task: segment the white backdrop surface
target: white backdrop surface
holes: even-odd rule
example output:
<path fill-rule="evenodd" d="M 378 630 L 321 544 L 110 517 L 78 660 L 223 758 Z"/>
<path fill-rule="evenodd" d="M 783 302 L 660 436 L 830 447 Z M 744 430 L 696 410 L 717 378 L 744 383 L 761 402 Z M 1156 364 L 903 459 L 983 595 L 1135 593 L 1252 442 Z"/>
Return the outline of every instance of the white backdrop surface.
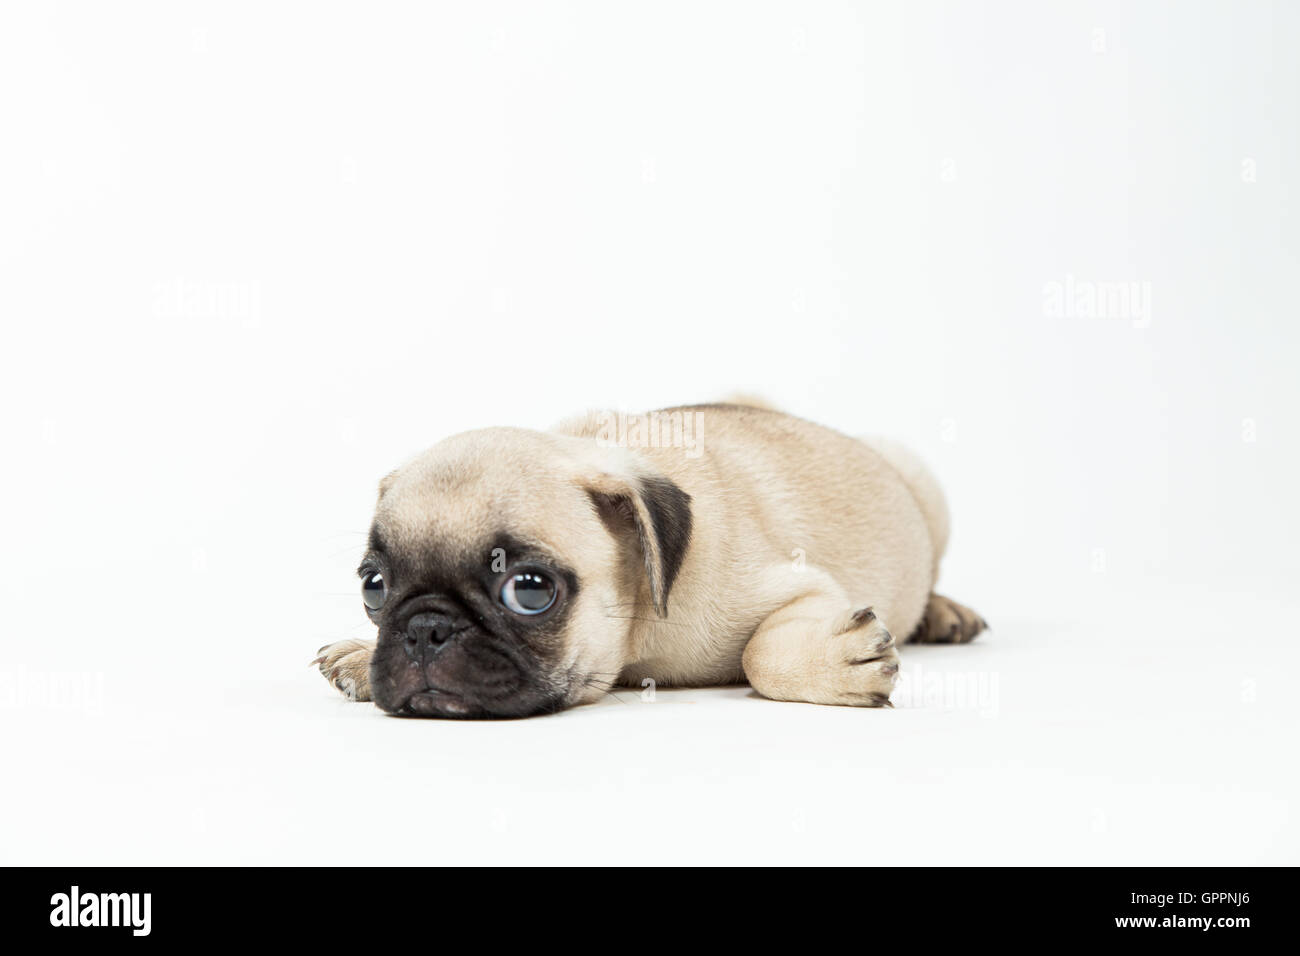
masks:
<path fill-rule="evenodd" d="M 1288 3 L 921 3 L 33 4 L 0 12 L 0 298 L 4 435 L 0 720 L 11 776 L 0 802 L 0 861 L 17 863 L 438 862 L 1297 863 L 1296 439 L 1300 140 L 1300 9 Z M 441 436 L 485 424 L 547 425 L 585 407 L 643 408 L 716 398 L 739 389 L 846 431 L 899 437 L 928 459 L 949 492 L 955 531 L 940 586 L 994 625 L 974 646 L 908 650 L 898 709 L 886 713 L 763 702 L 744 688 L 633 693 L 547 719 L 491 724 L 396 720 L 338 698 L 306 664 L 321 643 L 368 633 L 353 575 L 379 476 Z"/>

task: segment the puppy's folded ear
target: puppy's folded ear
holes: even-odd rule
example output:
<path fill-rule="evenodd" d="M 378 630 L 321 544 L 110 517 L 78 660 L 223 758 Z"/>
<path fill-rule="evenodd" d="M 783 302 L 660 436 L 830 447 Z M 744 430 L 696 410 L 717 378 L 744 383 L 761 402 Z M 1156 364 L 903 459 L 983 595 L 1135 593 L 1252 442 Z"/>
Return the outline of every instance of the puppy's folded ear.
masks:
<path fill-rule="evenodd" d="M 601 515 L 609 523 L 626 526 L 629 521 L 634 526 L 644 560 L 653 603 L 659 615 L 666 618 L 668 596 L 685 556 L 691 535 L 692 517 L 690 496 L 668 478 L 654 473 L 620 475 L 605 473 L 587 482 L 587 490 Z"/>

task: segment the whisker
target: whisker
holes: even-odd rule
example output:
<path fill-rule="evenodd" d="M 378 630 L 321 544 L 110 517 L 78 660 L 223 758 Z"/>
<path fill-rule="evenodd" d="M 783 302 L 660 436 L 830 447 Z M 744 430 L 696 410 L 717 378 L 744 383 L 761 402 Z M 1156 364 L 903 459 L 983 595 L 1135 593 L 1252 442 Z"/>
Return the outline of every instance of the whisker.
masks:
<path fill-rule="evenodd" d="M 586 687 L 597 690 L 601 695 L 615 700 L 622 704 L 628 703 L 615 692 L 613 684 L 609 687 L 602 687 L 597 683 L 593 683 L 592 678 L 598 675 L 590 675 L 582 680 L 582 684 Z"/>

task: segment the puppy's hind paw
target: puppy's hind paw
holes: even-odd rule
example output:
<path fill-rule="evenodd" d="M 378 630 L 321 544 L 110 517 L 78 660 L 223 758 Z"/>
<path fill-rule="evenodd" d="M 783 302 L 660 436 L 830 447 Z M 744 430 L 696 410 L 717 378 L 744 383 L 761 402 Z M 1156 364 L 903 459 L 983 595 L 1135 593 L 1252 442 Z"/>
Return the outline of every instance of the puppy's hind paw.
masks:
<path fill-rule="evenodd" d="M 921 621 L 907 640 L 911 643 L 968 643 L 989 627 L 982 617 L 970 608 L 936 593 L 932 593 Z"/>

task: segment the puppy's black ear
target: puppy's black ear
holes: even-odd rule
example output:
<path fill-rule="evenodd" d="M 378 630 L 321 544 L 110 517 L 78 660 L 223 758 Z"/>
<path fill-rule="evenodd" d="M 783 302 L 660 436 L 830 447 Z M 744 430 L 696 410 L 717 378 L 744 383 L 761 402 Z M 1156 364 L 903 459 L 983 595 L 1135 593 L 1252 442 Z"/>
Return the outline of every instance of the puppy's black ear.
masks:
<path fill-rule="evenodd" d="M 659 615 L 666 618 L 668 596 L 685 556 L 691 535 L 692 519 L 690 496 L 671 480 L 656 474 L 619 476 L 605 474 L 589 484 L 588 491 L 603 518 L 629 519 L 635 529 L 646 568 L 652 601 Z"/>

